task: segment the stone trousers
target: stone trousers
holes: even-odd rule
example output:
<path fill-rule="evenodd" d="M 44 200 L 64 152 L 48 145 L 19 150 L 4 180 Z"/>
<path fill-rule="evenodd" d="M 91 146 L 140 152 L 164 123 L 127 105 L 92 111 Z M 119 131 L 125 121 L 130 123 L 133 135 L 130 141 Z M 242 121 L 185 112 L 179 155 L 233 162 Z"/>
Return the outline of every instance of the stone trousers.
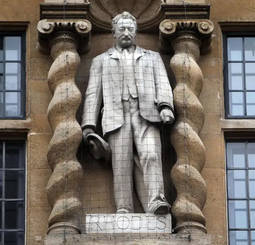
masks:
<path fill-rule="evenodd" d="M 130 97 L 128 101 L 122 101 L 124 112 L 124 126 L 108 135 L 108 141 L 112 151 L 112 161 L 114 185 L 114 190 L 115 202 L 117 210 L 124 209 L 128 210 L 130 212 L 134 212 L 133 201 L 133 182 L 135 182 L 135 186 L 140 200 L 145 212 L 153 213 L 157 207 L 166 202 L 164 195 L 164 189 L 162 172 L 161 145 L 160 134 L 159 129 L 142 118 L 139 114 L 139 107 L 138 100 Z"/>

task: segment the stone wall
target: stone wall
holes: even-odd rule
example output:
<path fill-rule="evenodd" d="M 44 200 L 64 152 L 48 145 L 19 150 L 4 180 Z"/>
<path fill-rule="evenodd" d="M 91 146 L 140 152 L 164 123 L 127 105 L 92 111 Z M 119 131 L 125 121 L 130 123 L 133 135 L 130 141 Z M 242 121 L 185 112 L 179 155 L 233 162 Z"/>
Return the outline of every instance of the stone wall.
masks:
<path fill-rule="evenodd" d="M 10 29 L 17 30 L 22 29 L 26 30 L 26 92 L 27 96 L 26 107 L 26 120 L 0 120 L 0 132 L 15 132 L 16 136 L 22 135 L 23 132 L 27 132 L 27 192 L 26 221 L 26 233 L 27 245 L 42 244 L 47 231 L 47 223 L 51 208 L 48 203 L 45 189 L 51 172 L 47 162 L 47 152 L 48 144 L 52 136 L 47 117 L 47 110 L 51 95 L 47 82 L 47 74 L 52 61 L 50 57 L 39 52 L 37 48 L 37 31 L 36 27 L 39 20 L 40 0 L 2 0 L 0 11 L 0 30 L 6 30 Z M 202 174 L 207 184 L 207 201 L 203 211 L 206 218 L 208 234 L 212 236 L 213 244 L 222 245 L 227 243 L 227 221 L 226 198 L 225 167 L 225 154 L 224 131 L 233 129 L 242 131 L 254 129 L 254 123 L 246 120 L 239 121 L 235 120 L 228 121 L 224 119 L 223 65 L 223 43 L 220 22 L 251 22 L 255 21 L 254 13 L 255 9 L 255 0 L 243 0 L 239 1 L 233 0 L 224 1 L 220 0 L 211 0 L 211 19 L 215 26 L 212 42 L 212 48 L 210 52 L 201 56 L 199 63 L 204 75 L 205 80 L 200 99 L 205 111 L 205 122 L 200 135 L 206 149 L 206 162 Z M 111 171 L 109 166 L 104 167 L 90 158 L 85 154 L 80 154 L 79 158 L 84 165 L 84 179 L 81 185 L 81 191 L 83 202 L 83 208 L 88 212 L 93 213 L 114 212 L 114 206 L 111 183 Z M 89 53 L 82 56 L 81 63 L 77 76 L 77 84 L 81 91 L 85 91 L 89 67 L 93 57 L 111 47 L 112 43 L 111 34 L 92 34 L 91 45 Z M 154 34 L 138 34 L 137 42 L 142 47 L 158 51 L 159 49 L 158 33 Z M 171 56 L 164 55 L 165 64 L 167 67 Z M 168 156 L 170 163 L 175 161 Z M 171 78 L 171 71 L 168 72 Z M 139 211 L 139 204 L 136 210 Z M 234 27 L 238 30 L 243 29 Z"/>

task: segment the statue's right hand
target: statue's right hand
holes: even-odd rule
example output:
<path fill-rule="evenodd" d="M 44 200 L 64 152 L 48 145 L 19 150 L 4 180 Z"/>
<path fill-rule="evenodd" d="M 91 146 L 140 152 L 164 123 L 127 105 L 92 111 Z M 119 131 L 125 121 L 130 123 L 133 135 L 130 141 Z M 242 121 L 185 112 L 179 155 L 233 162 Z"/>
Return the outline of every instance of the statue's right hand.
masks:
<path fill-rule="evenodd" d="M 92 128 L 85 128 L 82 133 L 83 133 L 83 140 L 85 143 L 89 143 L 87 139 L 88 135 L 92 133 L 96 133 L 95 132 Z"/>

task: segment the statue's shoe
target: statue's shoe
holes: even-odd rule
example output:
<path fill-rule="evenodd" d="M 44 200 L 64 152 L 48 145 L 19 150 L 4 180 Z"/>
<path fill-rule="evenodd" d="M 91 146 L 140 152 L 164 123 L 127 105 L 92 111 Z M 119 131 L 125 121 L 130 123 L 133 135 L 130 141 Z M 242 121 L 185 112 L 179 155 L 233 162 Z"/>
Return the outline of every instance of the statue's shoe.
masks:
<path fill-rule="evenodd" d="M 157 215 L 165 215 L 169 213 L 170 211 L 170 205 L 166 202 L 159 202 L 155 207 L 153 211 L 154 214 Z"/>
<path fill-rule="evenodd" d="M 131 213 L 130 212 L 129 210 L 124 208 L 119 208 L 121 209 L 117 209 L 116 213 L 119 214 Z"/>

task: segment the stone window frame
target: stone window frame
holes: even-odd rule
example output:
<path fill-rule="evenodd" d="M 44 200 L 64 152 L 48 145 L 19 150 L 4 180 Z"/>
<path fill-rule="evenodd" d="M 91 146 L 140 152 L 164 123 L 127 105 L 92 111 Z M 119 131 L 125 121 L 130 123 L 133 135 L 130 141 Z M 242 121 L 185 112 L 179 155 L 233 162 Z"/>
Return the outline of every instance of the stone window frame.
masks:
<path fill-rule="evenodd" d="M 0 39 L 7 36 L 17 36 L 21 38 L 21 55 L 20 60 L 16 61 L 9 61 L 11 62 L 20 63 L 20 79 L 21 77 L 20 85 L 20 89 L 14 90 L 12 91 L 20 93 L 20 115 L 14 116 L 7 116 L 5 115 L 1 116 L 0 114 L 0 120 L 6 119 L 15 120 L 26 119 L 26 33 L 24 29 L 19 27 L 17 30 L 13 29 L 16 26 L 10 26 L 10 30 L 8 30 L 8 26 L 4 26 L 4 29 L 1 24 L 0 22 Z M 3 87 L 0 92 L 4 92 L 2 93 L 10 92 Z M 6 63 L 5 57 L 3 57 L 3 61 L 0 62 L 4 64 Z M 3 98 L 3 109 L 5 106 L 5 100 L 4 102 L 5 95 Z M 5 74 L 5 72 L 3 72 L 3 77 Z"/>
<path fill-rule="evenodd" d="M 0 224 L 0 243 L 8 245 L 8 241 L 4 241 L 7 232 L 12 232 L 12 234 L 17 236 L 17 240 L 19 237 L 21 244 L 25 244 L 26 236 L 26 184 L 26 140 L 23 139 L 23 137 L 16 137 L 18 136 L 13 137 L 11 133 L 11 137 L 1 137 L 0 142 L 0 173 L 2 177 L 2 186 L 0 186 L 2 192 L 2 196 L 0 196 L 1 217 Z M 7 183 L 5 180 L 6 176 L 5 172 L 13 173 L 13 172 L 17 174 L 18 178 L 17 177 L 18 182 L 17 187 L 25 187 L 17 191 L 22 196 L 15 196 L 17 197 L 11 196 L 7 196 L 5 192 Z M 11 202 L 15 204 L 16 203 L 17 208 L 20 212 L 20 218 L 16 220 L 16 226 L 19 221 L 21 227 L 13 227 L 14 223 L 8 223 L 9 227 L 5 227 L 5 221 L 6 213 L 5 206 L 6 202 Z M 18 167 L 7 167 L 6 153 L 8 149 L 8 145 L 16 146 L 16 150 L 17 148 L 19 153 L 18 163 Z"/>
<path fill-rule="evenodd" d="M 224 80 L 224 90 L 225 104 L 224 102 L 225 110 L 225 118 L 230 119 L 253 119 L 255 118 L 255 114 L 253 115 L 247 115 L 247 111 L 246 106 L 247 105 L 246 100 L 247 96 L 245 95 L 247 92 L 254 92 L 255 94 L 255 89 L 253 90 L 246 90 L 245 85 L 245 64 L 250 62 L 245 61 L 244 56 L 244 45 L 243 46 L 242 49 L 242 60 L 240 61 L 232 61 L 228 60 L 228 50 L 227 39 L 230 38 L 242 38 L 242 42 L 244 43 L 244 38 L 253 37 L 255 38 L 255 33 L 249 30 L 244 32 L 238 31 L 233 31 L 233 29 L 230 30 L 232 31 L 228 31 L 223 32 L 223 61 L 224 67 L 223 66 Z M 228 64 L 230 63 L 242 63 L 242 69 L 243 89 L 239 90 L 232 90 L 235 92 L 242 92 L 243 94 L 243 99 L 244 115 L 234 115 L 230 114 L 230 109 L 229 94 L 233 91 L 229 89 L 229 85 Z M 255 64 L 255 61 L 251 62 Z M 223 27 L 223 31 L 224 31 L 224 24 Z"/>
<path fill-rule="evenodd" d="M 239 138 L 240 134 L 235 134 L 231 135 L 227 134 L 229 135 L 226 140 L 226 171 L 227 201 L 227 205 L 228 227 L 228 236 L 229 244 L 232 245 L 231 240 L 231 232 L 247 232 L 248 236 L 248 244 L 254 244 L 250 241 L 255 242 L 255 226 L 251 228 L 250 202 L 255 202 L 255 196 L 251 198 L 249 191 L 249 177 L 248 175 L 250 170 L 255 172 L 255 167 L 249 167 L 247 158 L 248 158 L 247 150 L 248 144 L 255 144 L 255 140 L 251 136 L 246 138 Z M 233 202 L 246 202 L 246 207 L 245 211 L 247 216 L 247 228 L 239 227 L 234 227 L 236 228 L 231 227 L 230 222 L 231 224 L 230 218 L 235 214 L 231 213 L 230 206 L 230 202 L 235 203 Z M 230 185 L 230 172 L 239 171 L 245 172 L 245 185 L 246 197 L 231 197 L 230 191 L 231 186 Z M 244 167 L 229 167 L 230 163 L 229 157 L 230 153 L 229 150 L 228 145 L 233 143 L 244 144 L 244 157 L 245 155 L 244 162 Z M 233 188 L 231 191 L 234 191 Z"/>

